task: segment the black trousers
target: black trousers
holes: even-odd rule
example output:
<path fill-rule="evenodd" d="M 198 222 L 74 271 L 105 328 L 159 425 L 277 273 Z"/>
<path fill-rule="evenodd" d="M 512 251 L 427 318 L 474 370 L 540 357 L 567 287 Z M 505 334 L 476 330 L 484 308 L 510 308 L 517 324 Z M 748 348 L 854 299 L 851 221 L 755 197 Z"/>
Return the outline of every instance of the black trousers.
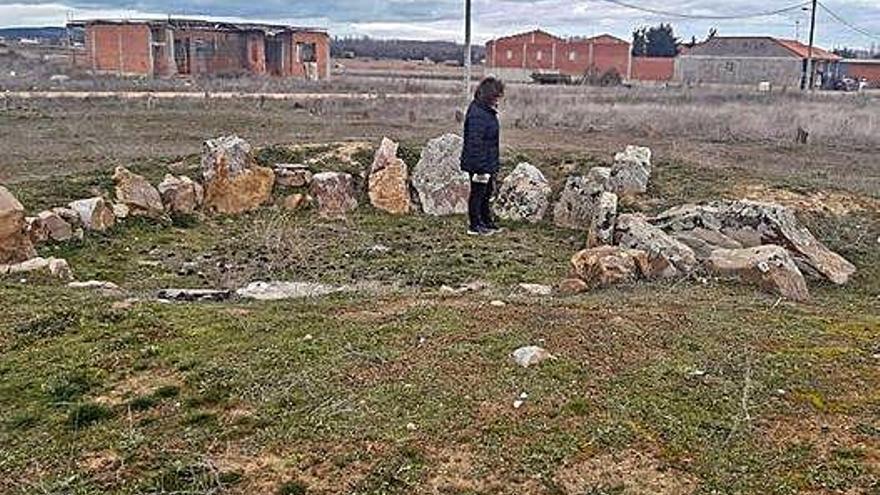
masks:
<path fill-rule="evenodd" d="M 495 175 L 491 174 L 488 183 L 475 182 L 474 179 L 475 174 L 470 174 L 470 192 L 468 204 L 469 225 L 471 229 L 481 226 L 488 226 L 494 224 L 490 208 L 490 199 L 494 191 L 495 185 Z"/>

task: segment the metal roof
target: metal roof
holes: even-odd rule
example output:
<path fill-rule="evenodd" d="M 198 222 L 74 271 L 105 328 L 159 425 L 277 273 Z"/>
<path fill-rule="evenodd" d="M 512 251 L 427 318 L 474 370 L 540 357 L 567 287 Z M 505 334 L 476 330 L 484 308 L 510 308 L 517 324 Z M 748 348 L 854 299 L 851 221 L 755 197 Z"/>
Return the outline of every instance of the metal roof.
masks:
<path fill-rule="evenodd" d="M 91 19 L 75 20 L 68 22 L 67 27 L 85 27 L 89 25 L 108 25 L 143 24 L 153 26 L 166 26 L 174 28 L 209 30 L 214 31 L 258 31 L 272 35 L 282 32 L 310 32 L 327 33 L 327 29 L 321 28 L 259 23 L 231 22 L 169 17 L 170 18 L 118 19 Z"/>

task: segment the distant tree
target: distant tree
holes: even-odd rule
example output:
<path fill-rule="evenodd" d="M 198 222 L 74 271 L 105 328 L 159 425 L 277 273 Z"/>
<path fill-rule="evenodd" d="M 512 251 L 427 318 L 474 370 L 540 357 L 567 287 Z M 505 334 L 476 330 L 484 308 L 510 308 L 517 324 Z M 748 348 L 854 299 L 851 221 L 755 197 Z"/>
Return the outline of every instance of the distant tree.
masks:
<path fill-rule="evenodd" d="M 833 53 L 843 58 L 851 59 L 858 58 L 860 54 L 856 50 L 845 47 L 837 48 L 832 50 L 832 54 Z"/>
<path fill-rule="evenodd" d="M 661 23 L 659 26 L 651 27 L 643 27 L 634 31 L 633 36 L 632 52 L 634 56 L 667 57 L 673 57 L 677 55 L 678 51 L 677 47 L 679 40 L 675 37 L 673 28 L 671 24 L 665 24 Z"/>
<path fill-rule="evenodd" d="M 381 59 L 394 59 L 417 60 L 429 59 L 435 62 L 442 62 L 448 60 L 455 60 L 459 62 L 463 60 L 463 45 L 451 42 L 437 41 L 425 41 L 390 39 L 375 39 L 367 37 L 337 37 L 332 40 L 331 47 L 331 56 L 336 57 L 342 57 L 353 54 L 359 57 L 367 57 Z M 485 55 L 485 48 L 481 46 L 472 46 L 472 59 L 479 62 Z"/>

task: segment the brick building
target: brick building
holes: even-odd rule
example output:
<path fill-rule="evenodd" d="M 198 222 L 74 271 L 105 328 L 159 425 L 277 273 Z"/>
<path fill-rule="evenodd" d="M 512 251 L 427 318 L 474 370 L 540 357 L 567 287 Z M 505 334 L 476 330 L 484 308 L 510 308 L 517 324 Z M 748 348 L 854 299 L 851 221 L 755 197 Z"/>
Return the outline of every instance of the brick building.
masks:
<path fill-rule="evenodd" d="M 847 59 L 842 61 L 842 74 L 858 81 L 864 79 L 867 83 L 868 87 L 875 88 L 880 88 L 880 60 L 872 59 Z"/>
<path fill-rule="evenodd" d="M 607 73 L 616 73 L 623 80 L 665 81 L 672 79 L 674 63 L 673 58 L 632 57 L 630 44 L 626 41 L 607 34 L 586 38 L 562 38 L 540 30 L 490 40 L 486 45 L 486 70 L 504 79 L 515 81 L 529 81 L 533 73 L 565 74 L 575 78 L 589 74 L 600 76 Z"/>
<path fill-rule="evenodd" d="M 623 78 L 628 78 L 631 66 L 630 45 L 625 41 L 609 35 L 603 35 L 591 38 L 579 38 L 565 39 L 540 30 L 535 30 L 530 32 L 490 40 L 486 45 L 486 66 L 487 70 L 506 80 L 517 81 L 529 81 L 532 73 L 547 73 L 580 76 L 592 71 L 600 75 L 613 70 Z"/>
<path fill-rule="evenodd" d="M 165 77 L 179 75 L 217 75 L 246 73 L 312 79 L 327 79 L 330 74 L 330 39 L 325 30 L 261 24 L 229 23 L 182 19 L 159 20 L 92 20 L 70 23 L 68 27 L 84 28 L 84 40 L 85 56 L 77 58 L 79 64 L 97 73 L 155 77 Z"/>
<path fill-rule="evenodd" d="M 805 78 L 809 48 L 798 41 L 765 37 L 716 37 L 688 49 L 677 57 L 675 72 L 675 79 L 689 84 L 756 84 L 765 81 L 778 85 L 796 88 L 800 86 Z M 818 47 L 813 47 L 816 81 L 830 80 L 839 74 L 841 58 Z"/>

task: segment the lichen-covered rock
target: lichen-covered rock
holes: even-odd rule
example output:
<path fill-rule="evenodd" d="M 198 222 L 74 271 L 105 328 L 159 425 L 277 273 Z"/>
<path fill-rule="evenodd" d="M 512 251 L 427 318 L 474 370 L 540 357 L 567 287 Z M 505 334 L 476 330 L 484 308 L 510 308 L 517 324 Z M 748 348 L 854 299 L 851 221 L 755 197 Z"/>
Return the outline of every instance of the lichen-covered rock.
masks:
<path fill-rule="evenodd" d="M 618 217 L 614 237 L 616 244 L 626 248 L 640 249 L 648 254 L 650 258 L 659 257 L 663 258 L 676 270 L 684 274 L 690 273 L 697 265 L 696 255 L 691 248 L 667 234 L 659 228 L 649 223 L 644 216 L 633 214 L 623 214 Z"/>
<path fill-rule="evenodd" d="M 591 288 L 585 281 L 579 278 L 572 277 L 562 280 L 557 287 L 557 292 L 562 295 L 572 295 L 582 293 L 587 291 Z"/>
<path fill-rule="evenodd" d="M 412 171 L 411 181 L 417 193 L 422 210 L 425 214 L 437 216 L 467 213 L 470 187 L 468 174 L 460 170 L 460 157 L 463 145 L 463 141 L 461 137 L 454 134 L 446 134 L 440 137 L 430 140 L 422 151 L 420 160 Z"/>
<path fill-rule="evenodd" d="M 621 195 L 645 193 L 652 173 L 652 154 L 650 148 L 635 146 L 627 146 L 625 150 L 615 155 L 608 184 L 611 191 Z"/>
<path fill-rule="evenodd" d="M 634 281 L 641 277 L 641 266 L 648 263 L 647 253 L 637 249 L 628 249 L 617 246 L 600 246 L 594 248 L 586 249 L 578 252 L 571 259 L 572 274 L 582 280 L 589 288 L 598 287 L 603 287 L 626 281 Z"/>
<path fill-rule="evenodd" d="M 411 205 L 408 181 L 408 171 L 406 163 L 401 159 L 397 157 L 398 143 L 387 138 L 383 138 L 372 163 L 368 181 L 368 193 L 371 204 L 376 208 L 394 214 L 405 214 L 410 212 Z"/>
<path fill-rule="evenodd" d="M 588 236 L 598 242 L 589 241 L 591 244 L 608 243 L 612 240 L 613 233 L 617 215 L 617 196 L 602 189 L 601 183 L 597 183 L 594 179 L 582 176 L 571 176 L 567 179 L 559 199 L 554 208 L 554 224 L 560 227 L 581 230 L 589 232 Z"/>
<path fill-rule="evenodd" d="M 794 213 L 779 204 L 747 200 L 732 201 L 717 201 L 702 205 L 685 205 L 665 211 L 650 221 L 655 225 L 672 233 L 692 232 L 699 229 L 719 232 L 725 238 L 744 247 L 754 247 L 760 244 L 774 244 L 787 248 L 803 272 L 820 274 L 836 284 L 843 284 L 856 272 L 855 266 L 838 254 L 832 251 L 814 237 L 812 233 L 798 221 Z"/>
<path fill-rule="evenodd" d="M 28 235 L 24 209 L 20 202 L 4 187 L 0 185 L 0 263 L 13 263 L 26 260 L 36 255 L 31 240 Z"/>
<path fill-rule="evenodd" d="M 204 180 L 204 208 L 211 212 L 233 214 L 253 210 L 270 200 L 275 177 L 272 169 L 257 165 L 250 144 L 242 138 L 232 135 L 209 140 L 204 143 L 201 167 Z"/>
<path fill-rule="evenodd" d="M 310 194 L 316 201 L 319 215 L 326 218 L 342 218 L 358 207 L 353 177 L 349 174 L 338 172 L 323 172 L 313 176 L 310 188 Z"/>
<path fill-rule="evenodd" d="M 552 190 L 550 184 L 539 169 L 528 163 L 520 163 L 515 168 L 502 182 L 496 197 L 494 210 L 499 217 L 506 220 L 536 223 L 542 220 L 549 205 L 549 201 Z"/>
<path fill-rule="evenodd" d="M 718 249 L 712 252 L 706 262 L 707 267 L 716 274 L 737 276 L 741 279 L 757 283 L 762 289 L 796 301 L 805 301 L 810 297 L 805 279 L 786 249 L 776 245 L 764 245 L 759 247 L 740 249 Z"/>
<path fill-rule="evenodd" d="M 204 198 L 204 191 L 201 185 L 193 181 L 189 177 L 183 176 L 175 176 L 170 174 L 166 174 L 162 182 L 158 185 L 158 189 L 165 207 L 169 212 L 187 215 L 192 214 L 201 206 Z"/>
<path fill-rule="evenodd" d="M 111 207 L 107 205 L 106 201 L 100 197 L 95 197 L 75 201 L 70 203 L 69 207 L 77 213 L 79 221 L 84 228 L 95 231 L 104 231 L 115 225 L 116 217 Z"/>
<path fill-rule="evenodd" d="M 137 216 L 160 217 L 164 214 L 164 206 L 158 190 L 154 187 L 143 177 L 133 173 L 124 167 L 116 167 L 113 177 L 116 185 L 116 194 L 117 202 L 124 204 L 129 208 L 131 215 Z"/>

